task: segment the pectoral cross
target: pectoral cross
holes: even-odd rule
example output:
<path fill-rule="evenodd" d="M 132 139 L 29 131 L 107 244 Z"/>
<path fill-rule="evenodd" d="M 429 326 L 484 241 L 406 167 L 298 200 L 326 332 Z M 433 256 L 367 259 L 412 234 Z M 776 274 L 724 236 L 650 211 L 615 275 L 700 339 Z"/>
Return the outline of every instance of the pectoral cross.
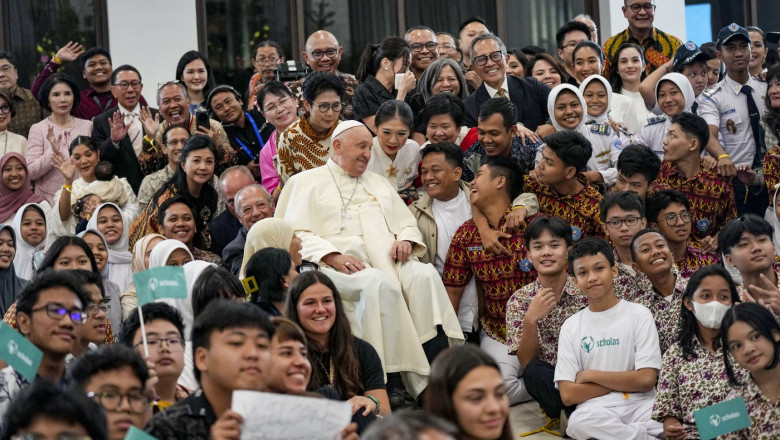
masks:
<path fill-rule="evenodd" d="M 391 164 L 387 171 L 388 175 L 388 177 L 393 178 L 395 178 L 396 177 L 397 169 L 395 166 L 396 165 Z"/>
<path fill-rule="evenodd" d="M 346 229 L 347 224 L 347 220 L 351 218 L 348 214 L 346 209 L 342 209 L 341 212 L 341 222 L 340 229 L 342 230 Z"/>

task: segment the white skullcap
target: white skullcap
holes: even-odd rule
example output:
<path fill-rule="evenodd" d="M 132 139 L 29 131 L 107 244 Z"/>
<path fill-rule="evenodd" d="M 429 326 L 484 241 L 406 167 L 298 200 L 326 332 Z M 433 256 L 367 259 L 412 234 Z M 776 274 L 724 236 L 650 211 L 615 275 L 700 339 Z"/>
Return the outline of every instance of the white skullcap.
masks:
<path fill-rule="evenodd" d="M 341 121 L 334 130 L 330 139 L 334 139 L 342 133 L 350 129 L 358 127 L 366 127 L 362 122 L 353 120 Z"/>

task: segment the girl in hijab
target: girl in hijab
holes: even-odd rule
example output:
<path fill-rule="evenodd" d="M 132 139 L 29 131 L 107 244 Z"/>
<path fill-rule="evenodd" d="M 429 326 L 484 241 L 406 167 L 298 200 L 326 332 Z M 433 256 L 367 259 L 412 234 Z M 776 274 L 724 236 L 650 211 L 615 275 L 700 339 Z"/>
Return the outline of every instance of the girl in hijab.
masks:
<path fill-rule="evenodd" d="M 136 243 L 133 249 L 132 256 L 131 269 L 134 274 L 141 272 L 149 268 L 149 261 L 151 252 L 156 245 L 166 239 L 163 235 L 154 233 L 143 237 Z M 122 320 L 126 319 L 137 307 L 137 294 L 134 282 L 120 296 L 120 301 L 122 313 Z"/>
<path fill-rule="evenodd" d="M 690 112 L 695 101 L 694 92 L 689 80 L 682 74 L 673 72 L 664 75 L 656 85 L 655 94 L 660 109 L 665 115 L 649 118 L 647 122 L 632 139 L 631 144 L 640 144 L 648 146 L 657 154 L 659 158 L 663 159 L 663 142 L 673 117 L 682 112 Z"/>
<path fill-rule="evenodd" d="M 172 239 L 166 239 L 155 246 L 150 254 L 149 261 L 149 267 L 152 268 L 167 266 L 183 266 L 194 259 L 192 254 L 184 243 L 178 240 Z"/>
<path fill-rule="evenodd" d="M 0 225 L 0 314 L 5 314 L 8 308 L 13 304 L 28 281 L 19 278 L 16 273 L 14 267 L 14 259 L 16 251 L 16 234 L 13 228 L 7 225 Z"/>
<path fill-rule="evenodd" d="M 34 259 L 42 256 L 42 251 L 47 247 L 47 225 L 45 211 L 40 205 L 31 203 L 22 206 L 16 213 L 13 224 L 13 229 L 16 234 L 16 255 L 14 259 L 14 264 L 17 276 L 28 281 L 32 279 L 36 269 L 34 263 Z"/>
<path fill-rule="evenodd" d="M 288 250 L 291 256 L 294 267 L 299 267 L 302 263 L 301 251 L 302 247 L 300 238 L 295 235 L 294 230 L 291 224 L 284 220 L 272 217 L 259 220 L 250 230 L 247 236 L 243 260 L 240 273 L 240 278 L 245 278 L 245 269 L 252 256 L 259 250 L 270 247 Z"/>
<path fill-rule="evenodd" d="M 15 152 L 11 152 L 6 154 L 0 158 L 0 171 L 2 175 L 2 179 L 0 179 L 0 200 L 4 201 L 0 207 L 0 224 L 9 223 L 16 212 L 22 205 L 32 203 L 45 203 L 46 211 L 50 210 L 50 207 L 42 195 L 34 193 L 31 188 L 29 175 L 26 161 L 22 155 Z"/>
<path fill-rule="evenodd" d="M 77 235 L 90 247 L 98 267 L 99 272 L 102 278 L 104 295 L 106 302 L 110 305 L 111 311 L 107 314 L 113 328 L 118 329 L 122 321 L 120 299 L 121 290 L 117 284 L 108 279 L 108 269 L 107 271 L 109 255 L 108 250 L 109 247 L 104 235 L 97 230 L 87 230 Z"/>
<path fill-rule="evenodd" d="M 128 250 L 128 223 L 119 207 L 112 203 L 105 203 L 97 207 L 87 226 L 87 230 L 99 230 L 105 238 L 108 245 L 108 255 L 107 278 L 119 286 L 120 291 L 126 290 L 133 282 L 133 274 L 131 268 L 132 255 Z"/>

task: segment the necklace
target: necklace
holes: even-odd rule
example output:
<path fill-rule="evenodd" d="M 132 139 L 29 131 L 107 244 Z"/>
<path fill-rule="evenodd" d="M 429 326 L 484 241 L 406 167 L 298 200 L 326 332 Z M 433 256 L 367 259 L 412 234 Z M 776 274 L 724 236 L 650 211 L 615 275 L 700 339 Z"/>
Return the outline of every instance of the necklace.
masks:
<path fill-rule="evenodd" d="M 347 210 L 349 206 L 356 191 L 357 186 L 359 178 L 355 178 L 355 185 L 352 193 L 350 197 L 346 203 L 344 203 L 344 197 L 341 191 L 338 183 L 335 178 L 329 165 L 327 165 L 328 170 L 336 187 L 338 191 L 340 196 L 341 210 L 341 222 L 340 229 L 342 230 L 346 229 L 347 215 Z"/>
<path fill-rule="evenodd" d="M 334 373 L 332 359 L 329 360 L 330 369 L 326 368 L 322 360 L 322 356 L 316 356 L 317 360 L 322 371 L 328 378 L 328 385 L 332 387 L 334 386 Z"/>

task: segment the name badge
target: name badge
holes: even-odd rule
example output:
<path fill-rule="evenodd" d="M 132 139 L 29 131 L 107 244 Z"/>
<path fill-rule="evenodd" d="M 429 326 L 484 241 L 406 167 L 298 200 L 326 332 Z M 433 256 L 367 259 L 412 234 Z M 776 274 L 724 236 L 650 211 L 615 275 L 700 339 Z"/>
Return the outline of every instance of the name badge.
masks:
<path fill-rule="evenodd" d="M 703 440 L 713 439 L 719 436 L 749 427 L 751 423 L 743 397 L 736 398 L 694 411 L 694 417 L 700 435 Z"/>
<path fill-rule="evenodd" d="M 470 246 L 466 248 L 468 249 L 467 250 L 471 252 L 481 251 L 484 249 L 483 246 Z"/>

